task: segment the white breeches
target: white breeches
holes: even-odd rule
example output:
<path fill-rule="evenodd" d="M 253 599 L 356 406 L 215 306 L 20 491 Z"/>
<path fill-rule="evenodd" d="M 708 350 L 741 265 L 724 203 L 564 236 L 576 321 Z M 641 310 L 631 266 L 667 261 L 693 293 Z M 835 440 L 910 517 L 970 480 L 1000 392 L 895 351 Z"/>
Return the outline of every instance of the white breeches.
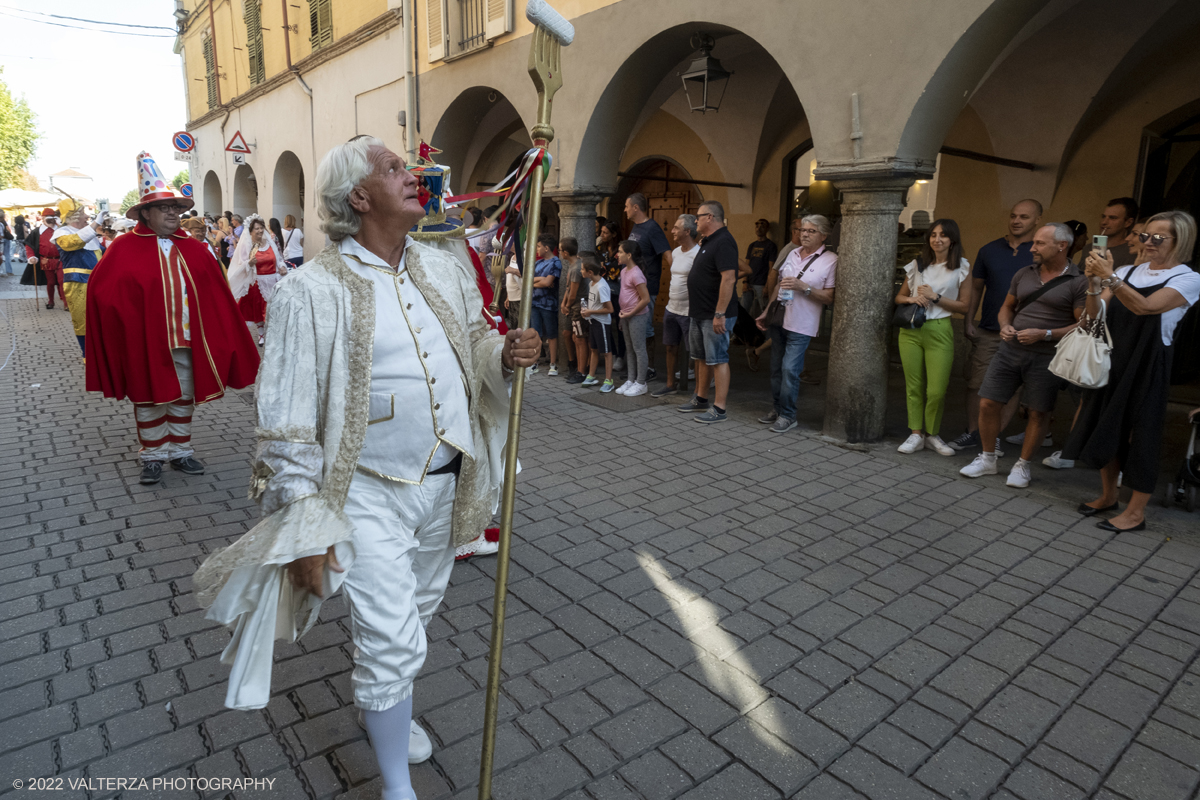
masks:
<path fill-rule="evenodd" d="M 442 600 L 454 562 L 451 540 L 452 515 L 457 477 L 452 474 L 427 476 L 422 485 L 398 483 L 359 472 L 353 476 L 344 511 L 354 526 L 355 560 L 342 585 L 350 604 L 355 666 L 351 676 L 356 706 L 367 710 L 383 711 L 411 696 L 414 681 L 425 660 L 427 646 L 424 628 Z"/>

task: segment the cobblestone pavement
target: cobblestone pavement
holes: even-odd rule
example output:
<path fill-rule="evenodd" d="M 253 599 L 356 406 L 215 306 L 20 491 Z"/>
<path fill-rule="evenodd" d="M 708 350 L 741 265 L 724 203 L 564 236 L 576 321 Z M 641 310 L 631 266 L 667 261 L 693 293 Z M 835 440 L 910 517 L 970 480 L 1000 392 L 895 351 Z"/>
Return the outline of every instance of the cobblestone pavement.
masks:
<path fill-rule="evenodd" d="M 662 405 L 619 413 L 576 401 L 567 385 L 539 374 L 529 385 L 494 793 L 497 800 L 723 799 L 1026 800 L 1192 798 L 1200 779 L 1200 547 L 1182 514 L 1150 534 L 1113 536 L 1080 519 L 1068 500 L 1009 490 L 999 480 L 968 482 L 925 469 L 937 455 L 898 460 L 836 448 L 802 432 L 774 437 L 742 410 L 721 426 L 702 427 Z M 200 408 L 194 429 L 204 477 L 167 472 L 160 487 L 137 485 L 131 407 L 82 394 L 82 372 L 66 313 L 0 300 L 0 351 L 15 324 L 18 351 L 0 377 L 0 736 L 0 795 L 32 798 L 12 782 L 62 776 L 62 797 L 378 798 L 377 768 L 351 703 L 346 606 L 339 598 L 326 604 L 319 625 L 297 645 L 277 646 L 273 700 L 261 713 L 223 709 L 226 670 L 218 660 L 228 634 L 207 622 L 193 599 L 190 576 L 204 555 L 252 526 L 257 511 L 245 497 L 254 418 L 248 392 Z M 435 757 L 413 771 L 420 800 L 475 798 L 492 590 L 493 559 L 456 565 L 444 607 L 430 627 L 430 654 L 415 694 L 416 713 L 435 741 Z M 271 790 L 106 792 L 102 778 L 273 778 Z M 83 777 L 95 790 L 71 789 Z"/>

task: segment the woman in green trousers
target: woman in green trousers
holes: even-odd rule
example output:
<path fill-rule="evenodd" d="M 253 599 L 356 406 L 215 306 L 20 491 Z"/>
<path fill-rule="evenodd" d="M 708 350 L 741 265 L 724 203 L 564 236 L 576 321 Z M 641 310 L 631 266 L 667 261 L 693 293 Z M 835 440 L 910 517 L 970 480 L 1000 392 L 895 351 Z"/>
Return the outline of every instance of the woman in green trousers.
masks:
<path fill-rule="evenodd" d="M 926 321 L 920 328 L 899 330 L 899 349 L 905 377 L 908 423 L 912 433 L 898 449 L 905 454 L 928 448 L 944 456 L 956 455 L 939 436 L 947 389 L 954 357 L 954 338 L 950 314 L 966 312 L 966 297 L 960 298 L 960 291 L 969 274 L 969 264 L 963 256 L 959 228 L 953 219 L 939 219 L 930 226 L 920 256 L 905 267 L 906 279 L 895 299 L 896 305 L 917 304 L 925 308 Z"/>

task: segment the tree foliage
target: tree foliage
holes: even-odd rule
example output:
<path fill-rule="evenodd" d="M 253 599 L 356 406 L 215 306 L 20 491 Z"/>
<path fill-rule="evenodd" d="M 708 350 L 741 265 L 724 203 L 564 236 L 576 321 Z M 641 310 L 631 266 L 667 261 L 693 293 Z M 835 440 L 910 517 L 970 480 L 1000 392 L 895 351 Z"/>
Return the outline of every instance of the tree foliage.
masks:
<path fill-rule="evenodd" d="M 190 182 L 190 173 L 189 168 L 185 168 L 178 173 L 171 181 L 171 184 L 177 191 L 185 184 Z"/>
<path fill-rule="evenodd" d="M 139 195 L 137 190 L 135 189 L 129 191 L 124 197 L 120 206 L 120 212 L 123 216 L 128 210 L 128 209 L 138 202 Z"/>
<path fill-rule="evenodd" d="M 2 78 L 3 68 L 0 66 L 0 189 L 22 185 L 20 173 L 24 171 L 34 154 L 37 142 L 40 137 L 36 125 L 36 117 L 24 97 L 14 100 L 6 82 Z"/>

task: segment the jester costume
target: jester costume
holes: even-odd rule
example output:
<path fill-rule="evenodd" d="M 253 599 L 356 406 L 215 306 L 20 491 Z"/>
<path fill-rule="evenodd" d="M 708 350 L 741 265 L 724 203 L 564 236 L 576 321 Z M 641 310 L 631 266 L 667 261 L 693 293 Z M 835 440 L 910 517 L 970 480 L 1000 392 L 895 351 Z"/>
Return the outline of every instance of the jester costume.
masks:
<path fill-rule="evenodd" d="M 184 464 L 193 461 L 190 432 L 194 405 L 222 398 L 226 387 L 242 388 L 254 382 L 259 363 L 257 351 L 240 316 L 221 269 L 203 242 L 191 238 L 182 228 L 167 236 L 159 236 L 142 221 L 128 234 L 115 239 L 87 283 L 86 389 L 114 399 L 128 398 L 134 402 L 141 462 Z M 189 198 L 174 198 L 148 154 L 140 155 L 139 164 L 143 177 L 141 202 L 126 214 L 135 220 L 143 207 L 156 201 L 171 200 L 187 206 Z M 177 465 L 190 475 L 199 473 Z"/>
<path fill-rule="evenodd" d="M 86 327 L 86 302 L 88 281 L 102 254 L 101 240 L 93 228 L 85 224 L 78 229 L 65 221 L 77 207 L 63 212 L 64 223 L 54 230 L 50 240 L 58 248 L 62 289 L 65 293 L 65 301 L 71 314 L 74 331 L 82 353 L 86 355 L 85 341 Z"/>

